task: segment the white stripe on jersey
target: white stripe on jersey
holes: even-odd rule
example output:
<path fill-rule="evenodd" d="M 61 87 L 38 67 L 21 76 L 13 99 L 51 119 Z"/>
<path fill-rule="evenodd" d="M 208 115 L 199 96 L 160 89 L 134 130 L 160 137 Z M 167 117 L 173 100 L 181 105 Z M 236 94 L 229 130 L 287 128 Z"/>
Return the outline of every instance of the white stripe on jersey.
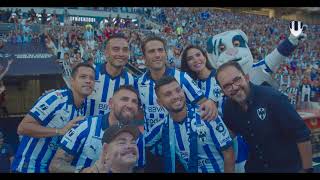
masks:
<path fill-rule="evenodd" d="M 215 78 L 215 70 L 211 70 L 211 72 L 208 78 L 203 80 L 198 80 L 198 86 L 202 91 L 204 94 L 206 98 L 211 99 L 216 102 L 217 102 L 219 115 L 222 117 L 222 107 L 223 97 L 223 93 Z"/>
<path fill-rule="evenodd" d="M 62 90 L 57 90 L 40 97 L 30 111 L 29 114 L 40 123 L 44 127 L 58 128 L 62 128 L 71 120 L 80 115 L 83 115 L 83 108 L 77 109 L 73 102 L 73 97 L 72 93 L 70 89 L 60 89 Z M 20 144 L 15 156 L 12 166 L 12 171 L 27 172 L 47 172 L 50 161 L 57 148 L 57 144 L 60 137 L 36 138 L 31 137 L 27 136 L 23 136 Z"/>
<path fill-rule="evenodd" d="M 120 75 L 112 79 L 110 75 L 106 72 L 105 68 L 105 64 L 100 64 L 96 66 L 95 71 L 96 76 L 95 79 L 95 85 L 94 90 L 91 95 L 87 97 L 86 102 L 86 110 L 85 114 L 88 116 L 103 115 L 109 112 L 108 104 L 109 100 L 113 95 L 115 91 L 116 90 L 122 85 L 133 85 L 134 87 L 134 78 L 131 74 L 124 70 L 123 71 Z"/>
<path fill-rule="evenodd" d="M 154 88 L 155 84 L 154 80 L 151 79 L 150 72 L 148 71 L 138 78 L 138 89 L 140 98 L 144 109 L 145 123 L 145 131 L 149 131 L 150 128 L 155 124 L 164 119 L 167 113 L 165 109 L 158 105 L 156 96 Z M 165 75 L 170 76 L 174 76 L 175 78 L 184 90 L 187 97 L 188 102 L 194 103 L 202 97 L 204 96 L 201 90 L 188 74 L 172 68 L 166 68 Z"/>
<path fill-rule="evenodd" d="M 102 149 L 102 145 L 101 140 L 103 136 L 104 130 L 109 127 L 108 121 L 106 121 L 108 114 L 107 115 L 91 116 L 87 117 L 78 127 L 72 129 L 64 136 L 60 142 L 60 148 L 61 148 L 70 154 L 74 156 L 74 162 L 72 165 L 76 167 L 77 170 L 80 170 L 84 168 L 92 166 L 99 157 Z M 144 159 L 144 143 L 142 143 L 138 146 L 139 154 L 143 153 L 143 157 L 139 157 L 139 162 L 138 166 L 141 167 L 145 164 Z M 142 162 L 140 158 L 143 158 Z M 138 143 L 139 139 L 137 142 Z"/>
<path fill-rule="evenodd" d="M 228 131 L 225 125 L 219 116 L 217 119 L 209 122 L 200 120 L 203 130 L 201 134 L 202 135 L 198 135 L 198 172 L 224 172 L 224 164 L 221 149 L 231 146 L 232 140 Z M 190 148 L 189 135 L 187 132 L 187 120 L 185 120 L 181 123 L 174 122 L 175 130 L 175 135 L 176 141 L 175 148 L 176 154 L 184 166 L 186 168 L 187 168 L 190 152 Z M 162 121 L 153 126 L 150 131 L 145 134 L 145 140 L 146 146 L 152 147 L 156 142 L 161 141 L 163 127 L 164 121 Z M 188 118 L 191 119 L 191 126 L 194 131 L 197 131 L 198 127 L 196 125 L 197 118 L 200 118 L 201 115 L 195 116 L 195 111 L 191 112 L 191 107 L 188 107 Z M 171 117 L 165 120 L 173 121 Z"/>

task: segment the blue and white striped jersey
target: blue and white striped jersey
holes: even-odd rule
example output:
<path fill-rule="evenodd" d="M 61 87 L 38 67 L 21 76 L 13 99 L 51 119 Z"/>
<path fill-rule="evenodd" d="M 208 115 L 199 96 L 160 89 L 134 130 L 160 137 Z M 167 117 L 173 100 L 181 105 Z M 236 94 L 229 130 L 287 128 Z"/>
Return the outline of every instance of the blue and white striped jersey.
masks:
<path fill-rule="evenodd" d="M 215 78 L 215 74 L 216 72 L 215 70 L 211 70 L 211 72 L 208 78 L 203 80 L 201 79 L 197 80 L 198 87 L 201 89 L 204 94 L 206 98 L 211 99 L 216 102 L 217 102 L 217 106 L 219 114 L 222 118 L 222 109 L 223 97 L 223 93 Z"/>
<path fill-rule="evenodd" d="M 158 122 L 163 120 L 167 113 L 165 109 L 158 105 L 154 87 L 155 87 L 155 81 L 151 77 L 150 71 L 148 71 L 138 78 L 138 89 L 141 101 L 144 111 L 144 116 L 145 122 L 144 129 L 148 132 L 151 127 Z M 204 97 L 202 92 L 188 74 L 180 71 L 174 68 L 170 68 L 166 67 L 165 75 L 175 77 L 176 79 L 184 90 L 188 100 L 188 102 L 196 103 L 199 100 Z"/>
<path fill-rule="evenodd" d="M 109 112 L 109 110 L 108 106 L 109 100 L 113 95 L 116 90 L 122 85 L 133 85 L 134 87 L 134 77 L 129 73 L 124 70 L 122 72 L 119 76 L 112 78 L 108 73 L 106 70 L 105 65 L 107 64 L 98 64 L 95 69 L 95 83 L 94 90 L 91 95 L 87 97 L 86 102 L 85 112 L 87 116 L 103 115 Z"/>
<path fill-rule="evenodd" d="M 186 118 L 181 122 L 176 122 L 168 115 L 165 121 L 159 122 L 152 127 L 149 132 L 145 134 L 145 140 L 146 146 L 153 146 L 157 144 L 168 143 L 163 141 L 162 136 L 164 124 L 170 122 L 168 121 L 173 121 L 173 128 L 175 139 L 175 152 L 181 163 L 184 165 L 185 169 L 188 169 L 188 162 L 190 158 L 190 132 L 192 131 L 197 132 L 197 144 L 198 154 L 197 161 L 198 172 L 224 172 L 224 163 L 222 151 L 223 151 L 232 146 L 232 140 L 228 131 L 225 125 L 219 116 L 215 120 L 209 121 L 211 122 L 201 120 L 200 115 L 193 107 L 188 106 L 188 114 Z M 191 130 L 188 125 L 189 121 L 191 124 Z M 161 153 L 164 154 L 165 152 Z"/>
<path fill-rule="evenodd" d="M 71 89 L 61 89 L 49 93 L 39 98 L 35 104 L 31 109 L 29 113 L 33 118 L 39 122 L 42 126 L 52 128 L 62 128 L 71 120 L 79 116 L 84 116 L 83 106 L 78 109 L 74 103 Z M 59 141 L 62 137 L 58 136 L 43 138 L 36 138 L 28 136 L 23 136 L 18 149 L 15 156 L 11 169 L 15 171 L 27 173 L 32 172 L 48 172 L 48 168 L 51 161 L 57 149 Z"/>
<path fill-rule="evenodd" d="M 109 127 L 108 117 L 109 113 L 105 115 L 93 116 L 88 117 L 77 127 L 72 129 L 67 133 L 65 135 L 62 139 L 59 146 L 61 148 L 73 156 L 74 158 L 71 165 L 75 166 L 78 171 L 84 168 L 92 166 L 99 157 L 102 150 L 102 142 L 101 142 L 103 135 L 105 129 Z M 145 157 L 144 150 L 144 139 L 142 133 L 137 141 L 138 148 L 139 152 L 139 158 L 137 164 L 138 167 L 143 167 L 145 163 L 144 162 Z"/>

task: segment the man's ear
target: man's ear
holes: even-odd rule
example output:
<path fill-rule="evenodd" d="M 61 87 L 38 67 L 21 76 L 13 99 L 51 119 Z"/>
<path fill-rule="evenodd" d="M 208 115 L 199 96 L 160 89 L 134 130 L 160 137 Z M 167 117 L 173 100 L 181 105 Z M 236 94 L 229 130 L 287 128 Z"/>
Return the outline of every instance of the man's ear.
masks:
<path fill-rule="evenodd" d="M 108 105 L 110 109 L 111 110 L 113 106 L 113 100 L 112 102 L 113 97 L 112 96 L 109 100 Z"/>
<path fill-rule="evenodd" d="M 249 74 L 246 74 L 245 76 L 245 80 L 248 82 L 250 82 L 250 79 Z"/>
<path fill-rule="evenodd" d="M 102 149 L 104 153 L 107 153 L 109 146 L 109 144 L 105 143 L 103 143 L 103 149 Z"/>

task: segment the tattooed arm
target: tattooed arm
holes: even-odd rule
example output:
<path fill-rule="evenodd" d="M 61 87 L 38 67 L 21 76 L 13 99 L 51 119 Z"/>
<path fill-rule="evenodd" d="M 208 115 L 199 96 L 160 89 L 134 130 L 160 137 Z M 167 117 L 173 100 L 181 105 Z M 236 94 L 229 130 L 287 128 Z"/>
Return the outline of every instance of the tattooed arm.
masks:
<path fill-rule="evenodd" d="M 74 157 L 65 151 L 63 149 L 59 148 L 56 153 L 53 159 L 50 164 L 49 168 L 49 172 L 52 173 L 71 173 L 75 172 L 76 168 L 76 167 L 71 165 L 71 163 Z"/>

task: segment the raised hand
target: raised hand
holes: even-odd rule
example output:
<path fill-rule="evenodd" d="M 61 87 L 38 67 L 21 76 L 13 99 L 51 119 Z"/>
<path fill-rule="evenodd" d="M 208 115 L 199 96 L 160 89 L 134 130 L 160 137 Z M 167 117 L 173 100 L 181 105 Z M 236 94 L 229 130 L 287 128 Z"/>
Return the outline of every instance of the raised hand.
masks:
<path fill-rule="evenodd" d="M 61 129 L 59 130 L 58 134 L 60 135 L 64 135 L 73 127 L 75 127 L 79 125 L 78 123 L 79 121 L 84 119 L 84 118 L 83 116 L 79 116 L 69 122 L 68 123 L 68 124 Z"/>

